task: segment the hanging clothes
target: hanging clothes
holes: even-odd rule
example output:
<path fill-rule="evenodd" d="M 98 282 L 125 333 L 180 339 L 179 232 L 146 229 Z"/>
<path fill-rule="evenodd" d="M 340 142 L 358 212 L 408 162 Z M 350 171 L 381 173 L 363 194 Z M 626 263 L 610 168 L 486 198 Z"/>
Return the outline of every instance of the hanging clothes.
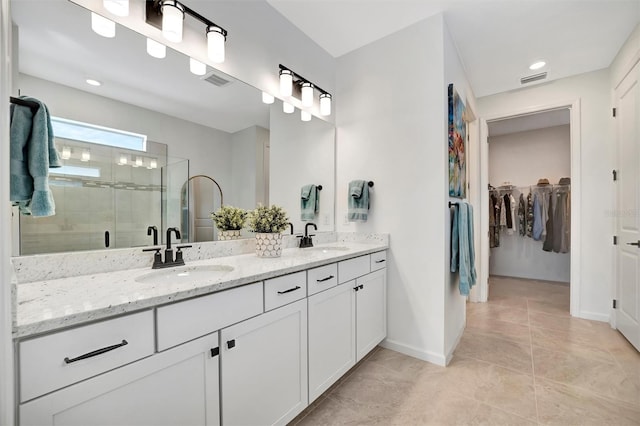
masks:
<path fill-rule="evenodd" d="M 490 247 L 494 248 L 500 246 L 500 229 L 501 207 L 500 197 L 495 194 L 491 194 L 490 213 L 490 222 L 492 218 L 493 226 L 490 226 Z"/>
<path fill-rule="evenodd" d="M 507 209 L 506 209 L 504 197 L 499 197 L 500 199 L 500 216 L 499 225 L 501 229 L 505 228 L 507 225 L 506 213 Z"/>
<path fill-rule="evenodd" d="M 531 190 L 527 196 L 526 217 L 526 236 L 531 238 L 532 236 L 534 218 L 533 201 L 533 196 Z"/>
<path fill-rule="evenodd" d="M 518 204 L 518 228 L 520 236 L 525 236 L 527 231 L 526 214 L 526 206 L 524 196 L 521 192 L 520 194 Z"/>
<path fill-rule="evenodd" d="M 554 189 L 555 196 L 554 197 L 555 202 L 554 219 L 554 228 L 553 251 L 557 253 L 568 253 L 570 250 L 570 190 L 568 186 L 566 187 L 559 187 Z"/>
<path fill-rule="evenodd" d="M 516 201 L 514 197 L 510 192 L 508 195 L 510 210 L 511 222 L 511 226 L 507 228 L 507 234 L 509 235 L 513 235 L 517 230 L 517 226 L 516 205 Z"/>
<path fill-rule="evenodd" d="M 555 197 L 553 193 L 551 193 L 548 202 L 548 211 L 546 225 L 545 223 L 546 235 L 544 236 L 543 251 L 549 252 L 553 251 L 555 234 L 554 233 L 555 228 L 554 223 L 554 215 L 555 201 Z"/>

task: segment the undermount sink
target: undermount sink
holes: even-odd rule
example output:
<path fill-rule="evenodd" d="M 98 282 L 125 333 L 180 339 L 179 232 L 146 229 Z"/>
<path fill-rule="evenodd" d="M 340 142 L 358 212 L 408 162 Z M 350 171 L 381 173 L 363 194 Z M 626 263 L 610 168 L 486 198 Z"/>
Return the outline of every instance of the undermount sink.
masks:
<path fill-rule="evenodd" d="M 302 250 L 319 251 L 327 252 L 332 251 L 345 251 L 349 250 L 349 248 L 344 246 L 318 246 L 316 247 L 306 248 Z"/>
<path fill-rule="evenodd" d="M 226 265 L 193 265 L 189 266 L 183 266 L 153 271 L 136 278 L 135 281 L 142 283 L 174 283 L 193 282 L 212 279 L 219 277 L 229 272 L 233 271 L 234 267 Z"/>

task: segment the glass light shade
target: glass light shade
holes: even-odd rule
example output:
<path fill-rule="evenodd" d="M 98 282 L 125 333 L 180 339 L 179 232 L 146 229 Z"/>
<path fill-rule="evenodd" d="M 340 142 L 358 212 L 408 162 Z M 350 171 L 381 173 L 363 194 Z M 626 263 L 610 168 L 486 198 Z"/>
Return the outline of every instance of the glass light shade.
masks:
<path fill-rule="evenodd" d="M 101 16 L 91 11 L 91 27 L 93 31 L 102 36 L 107 38 L 111 38 L 115 37 L 116 27 L 115 22 Z"/>
<path fill-rule="evenodd" d="M 161 5 L 162 15 L 162 34 L 167 40 L 178 43 L 182 41 L 183 29 L 184 9 L 176 0 L 164 0 Z"/>
<path fill-rule="evenodd" d="M 129 15 L 129 0 L 103 0 L 103 5 L 106 10 L 115 15 L 124 17 Z"/>
<path fill-rule="evenodd" d="M 225 58 L 225 42 L 226 38 L 224 34 L 222 29 L 216 26 L 207 26 L 207 37 L 208 55 L 211 60 L 216 63 L 220 63 L 224 62 Z"/>
<path fill-rule="evenodd" d="M 165 45 L 147 37 L 147 52 L 150 56 L 161 59 L 166 57 L 166 47 Z"/>
<path fill-rule="evenodd" d="M 292 113 L 295 111 L 295 107 L 291 104 L 287 102 L 283 102 L 283 112 L 286 113 Z"/>
<path fill-rule="evenodd" d="M 275 99 L 271 94 L 264 92 L 262 92 L 262 102 L 266 104 L 273 104 Z"/>
<path fill-rule="evenodd" d="M 331 95 L 327 93 L 324 93 L 320 95 L 320 114 L 323 116 L 327 116 L 331 115 Z"/>
<path fill-rule="evenodd" d="M 313 84 L 306 82 L 302 84 L 301 93 L 301 98 L 302 106 L 305 107 L 311 107 L 313 104 L 313 96 L 314 88 Z"/>
<path fill-rule="evenodd" d="M 135 160 L 135 167 L 139 167 L 143 166 L 143 161 L 142 157 L 138 156 L 137 156 Z"/>
<path fill-rule="evenodd" d="M 61 158 L 66 160 L 70 159 L 71 155 L 71 148 L 67 146 L 64 146 L 62 150 L 61 157 Z"/>
<path fill-rule="evenodd" d="M 291 70 L 282 69 L 284 70 L 280 70 L 280 94 L 283 96 L 291 96 L 293 91 L 293 76 Z"/>
<path fill-rule="evenodd" d="M 207 70 L 206 64 L 203 63 L 195 59 L 191 58 L 190 59 L 190 70 L 193 74 L 198 75 L 205 75 Z"/>
<path fill-rule="evenodd" d="M 127 155 L 123 154 L 120 154 L 119 160 L 118 163 L 120 165 L 125 165 L 129 162 L 128 161 Z"/>
<path fill-rule="evenodd" d="M 311 115 L 309 112 L 302 110 L 301 111 L 301 120 L 304 121 L 310 121 L 312 116 Z"/>
<path fill-rule="evenodd" d="M 87 149 L 85 150 L 83 150 L 81 154 L 81 160 L 82 162 L 86 162 L 90 161 L 91 155 L 89 150 Z"/>
<path fill-rule="evenodd" d="M 146 168 L 151 169 L 156 169 L 157 167 L 157 159 L 153 158 L 150 161 L 149 166 Z"/>

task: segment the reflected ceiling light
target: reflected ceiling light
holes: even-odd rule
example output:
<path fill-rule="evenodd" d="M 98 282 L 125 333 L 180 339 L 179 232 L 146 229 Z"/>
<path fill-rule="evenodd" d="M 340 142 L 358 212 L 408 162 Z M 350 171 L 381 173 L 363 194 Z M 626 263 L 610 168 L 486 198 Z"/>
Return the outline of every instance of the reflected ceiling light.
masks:
<path fill-rule="evenodd" d="M 546 64 L 546 62 L 544 61 L 537 61 L 529 66 L 529 69 L 532 70 L 537 70 L 543 68 Z"/>
<path fill-rule="evenodd" d="M 205 75 L 207 69 L 206 64 L 203 63 L 193 58 L 190 58 L 190 70 L 193 74 L 198 75 Z"/>
<path fill-rule="evenodd" d="M 283 112 L 286 113 L 292 113 L 295 111 L 295 107 L 291 104 L 287 102 L 283 102 Z"/>
<path fill-rule="evenodd" d="M 83 162 L 89 162 L 91 157 L 90 150 L 86 149 L 84 149 L 81 154 L 81 161 Z"/>
<path fill-rule="evenodd" d="M 160 5 L 162 16 L 162 34 L 167 40 L 178 43 L 182 41 L 183 31 L 184 6 L 175 0 L 161 0 Z"/>
<path fill-rule="evenodd" d="M 303 107 L 311 107 L 313 104 L 314 87 L 312 83 L 307 82 L 303 82 L 301 86 L 301 101 Z"/>
<path fill-rule="evenodd" d="M 143 166 L 143 161 L 142 157 L 138 156 L 137 156 L 135 160 L 134 168 L 135 167 L 139 167 Z"/>
<path fill-rule="evenodd" d="M 116 27 L 114 22 L 95 13 L 91 11 L 91 27 L 93 31 L 102 36 L 107 38 L 111 38 L 115 37 Z"/>
<path fill-rule="evenodd" d="M 116 164 L 121 165 L 125 165 L 128 163 L 128 159 L 126 154 L 120 154 L 118 163 Z"/>
<path fill-rule="evenodd" d="M 311 121 L 311 113 L 307 112 L 308 111 L 301 110 L 301 120 L 304 121 Z"/>
<path fill-rule="evenodd" d="M 285 69 L 281 69 L 279 77 L 280 85 L 280 94 L 286 97 L 291 96 L 293 92 L 293 74 L 291 70 Z"/>
<path fill-rule="evenodd" d="M 147 37 L 147 52 L 150 56 L 161 59 L 166 57 L 166 47 L 165 45 Z"/>
<path fill-rule="evenodd" d="M 105 9 L 114 15 L 124 17 L 129 15 L 129 0 L 103 0 L 103 5 Z"/>
<path fill-rule="evenodd" d="M 266 92 L 262 92 L 262 102 L 266 104 L 273 104 L 275 99 L 272 95 Z"/>
<path fill-rule="evenodd" d="M 157 159 L 153 158 L 150 160 L 149 167 L 148 165 L 147 169 L 156 169 L 157 167 Z"/>
<path fill-rule="evenodd" d="M 62 159 L 66 160 L 70 159 L 71 155 L 71 148 L 67 146 L 64 146 L 62 150 L 61 157 Z"/>
<path fill-rule="evenodd" d="M 320 96 L 320 114 L 323 116 L 329 116 L 331 113 L 331 95 L 328 93 L 322 93 Z"/>
<path fill-rule="evenodd" d="M 98 87 L 99 86 L 103 85 L 102 84 L 100 81 L 93 79 L 89 78 L 85 80 L 87 84 Z"/>
<path fill-rule="evenodd" d="M 216 63 L 223 63 L 225 59 L 225 51 L 226 31 L 218 26 L 212 25 L 208 25 L 206 31 L 207 37 L 208 55 L 211 60 Z"/>

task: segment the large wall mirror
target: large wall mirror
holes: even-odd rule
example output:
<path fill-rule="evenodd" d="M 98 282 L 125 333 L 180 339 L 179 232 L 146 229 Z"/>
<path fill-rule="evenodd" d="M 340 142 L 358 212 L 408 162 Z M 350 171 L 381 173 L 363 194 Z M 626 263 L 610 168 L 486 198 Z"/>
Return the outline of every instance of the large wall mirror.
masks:
<path fill-rule="evenodd" d="M 302 122 L 298 114 L 283 114 L 280 101 L 272 105 L 262 104 L 259 90 L 210 67 L 201 75 L 191 74 L 189 57 L 168 48 L 163 59 L 147 55 L 147 38 L 118 24 L 114 38 L 102 37 L 91 30 L 91 12 L 66 0 L 11 0 L 11 13 L 15 25 L 14 62 L 19 66 L 14 75 L 14 89 L 24 95 L 35 97 L 47 104 L 53 116 L 144 135 L 157 146 L 166 146 L 166 164 L 178 164 L 164 176 L 148 180 L 150 186 L 158 184 L 165 198 L 131 190 L 125 197 L 134 198 L 127 208 L 146 209 L 144 219 L 127 221 L 127 237 L 112 242 L 110 247 L 128 247 L 153 244 L 147 234 L 147 225 L 158 224 L 161 244 L 166 227 L 184 228 L 184 241 L 215 240 L 215 230 L 208 229 L 207 210 L 217 208 L 224 198 L 224 204 L 251 209 L 258 203 L 279 204 L 285 207 L 298 232 L 305 225 L 300 219 L 300 187 L 307 184 L 322 185 L 320 211 L 315 221 L 321 231 L 334 231 L 335 141 L 333 124 L 315 118 L 310 122 Z M 61 224 L 49 219 L 59 241 L 72 241 L 71 230 L 78 227 L 71 215 Z M 104 238 L 99 222 L 95 231 L 98 245 L 66 244 L 40 250 L 45 252 L 96 249 Z M 81 210 L 83 201 L 62 196 L 56 202 L 60 211 L 71 205 Z M 108 158 L 116 176 L 120 151 L 101 153 L 102 159 Z M 100 203 L 102 219 L 109 213 L 118 214 L 115 201 Z M 38 227 L 29 226 L 29 239 L 39 241 Z M 14 244 L 14 255 L 38 253 L 38 248 L 20 253 L 19 244 Z M 157 221 L 146 213 L 152 210 L 162 215 Z M 87 85 L 87 78 L 101 82 L 99 87 Z M 134 163 L 137 155 L 134 151 L 129 157 Z M 205 176 L 205 181 L 198 182 L 197 176 Z M 65 141 L 68 146 L 74 146 L 75 141 Z M 210 177 L 217 185 L 208 184 Z M 151 152 L 143 158 L 152 158 Z M 166 202 L 162 208 L 156 204 Z"/>

